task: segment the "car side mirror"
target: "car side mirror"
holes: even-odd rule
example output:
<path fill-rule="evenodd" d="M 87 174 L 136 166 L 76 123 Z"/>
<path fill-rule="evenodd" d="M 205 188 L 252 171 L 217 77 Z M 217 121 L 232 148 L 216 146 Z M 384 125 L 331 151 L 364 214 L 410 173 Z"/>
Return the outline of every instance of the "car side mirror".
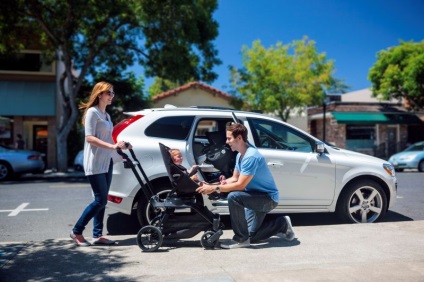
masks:
<path fill-rule="evenodd" d="M 325 152 L 325 147 L 323 142 L 316 142 L 316 147 L 315 149 L 318 154 L 321 155 Z"/>

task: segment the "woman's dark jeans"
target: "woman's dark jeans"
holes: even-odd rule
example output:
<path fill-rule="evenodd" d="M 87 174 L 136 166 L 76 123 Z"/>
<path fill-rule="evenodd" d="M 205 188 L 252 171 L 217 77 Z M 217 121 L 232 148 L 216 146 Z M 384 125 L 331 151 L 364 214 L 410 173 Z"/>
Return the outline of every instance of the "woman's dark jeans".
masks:
<path fill-rule="evenodd" d="M 267 213 L 274 209 L 277 205 L 267 193 L 240 191 L 232 191 L 227 197 L 229 208 L 231 223 L 234 234 L 233 240 L 239 242 L 243 242 L 250 238 L 251 243 L 266 239 L 281 232 L 285 232 L 287 229 L 287 224 L 285 218 L 281 216 L 272 219 L 264 220 Z"/>
<path fill-rule="evenodd" d="M 91 185 L 94 196 L 94 201 L 87 206 L 76 224 L 73 229 L 73 233 L 78 235 L 82 234 L 83 231 L 90 220 L 93 219 L 93 238 L 97 238 L 102 236 L 104 215 L 107 202 L 107 198 L 111 182 L 112 176 L 113 162 L 111 162 L 108 173 L 97 174 L 93 175 L 87 175 L 88 179 Z"/>

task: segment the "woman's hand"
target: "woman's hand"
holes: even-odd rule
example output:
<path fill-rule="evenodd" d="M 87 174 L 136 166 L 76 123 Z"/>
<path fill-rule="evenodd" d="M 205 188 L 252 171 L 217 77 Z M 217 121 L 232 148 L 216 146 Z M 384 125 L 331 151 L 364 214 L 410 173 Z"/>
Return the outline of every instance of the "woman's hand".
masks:
<path fill-rule="evenodd" d="M 123 141 L 117 141 L 119 142 L 113 145 L 113 149 L 115 150 L 119 148 L 123 150 L 128 149 L 132 149 L 132 145 L 130 143 Z"/>

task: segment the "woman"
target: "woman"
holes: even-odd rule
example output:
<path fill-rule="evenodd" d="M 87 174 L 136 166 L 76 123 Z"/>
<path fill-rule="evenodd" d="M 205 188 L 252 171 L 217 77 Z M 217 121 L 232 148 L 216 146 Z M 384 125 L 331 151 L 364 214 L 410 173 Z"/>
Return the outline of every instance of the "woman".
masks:
<path fill-rule="evenodd" d="M 97 244 L 108 245 L 115 244 L 115 241 L 105 238 L 102 233 L 103 229 L 103 222 L 108 193 L 110 186 L 112 175 L 113 159 L 119 160 L 120 156 L 116 152 L 116 148 L 126 149 L 126 142 L 120 141 L 114 145 L 112 138 L 112 133 L 113 125 L 109 115 L 106 111 L 106 106 L 110 105 L 115 95 L 112 84 L 105 82 L 99 82 L 93 87 L 88 103 L 81 103 L 80 108 L 84 110 L 82 122 L 85 128 L 84 161 L 84 169 L 92 188 L 94 197 L 94 201 L 88 205 L 75 225 L 70 235 L 77 246 L 90 246 L 91 244 L 82 236 L 83 231 L 90 220 L 93 219 L 93 237 L 92 244 Z M 130 144 L 127 148 L 131 148 Z"/>

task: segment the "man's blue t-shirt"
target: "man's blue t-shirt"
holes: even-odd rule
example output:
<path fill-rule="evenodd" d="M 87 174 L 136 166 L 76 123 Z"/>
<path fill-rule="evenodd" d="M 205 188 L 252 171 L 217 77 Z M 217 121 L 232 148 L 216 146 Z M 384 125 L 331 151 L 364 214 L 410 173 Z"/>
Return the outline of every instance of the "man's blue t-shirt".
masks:
<path fill-rule="evenodd" d="M 245 191 L 252 191 L 265 192 L 269 194 L 273 201 L 279 203 L 279 193 L 275 183 L 272 175 L 269 169 L 263 156 L 259 152 L 256 147 L 249 144 L 249 146 L 242 159 L 240 164 L 241 155 L 239 152 L 236 158 L 236 164 L 235 169 L 242 175 L 253 175 L 253 177 L 246 187 L 245 186 Z"/>

